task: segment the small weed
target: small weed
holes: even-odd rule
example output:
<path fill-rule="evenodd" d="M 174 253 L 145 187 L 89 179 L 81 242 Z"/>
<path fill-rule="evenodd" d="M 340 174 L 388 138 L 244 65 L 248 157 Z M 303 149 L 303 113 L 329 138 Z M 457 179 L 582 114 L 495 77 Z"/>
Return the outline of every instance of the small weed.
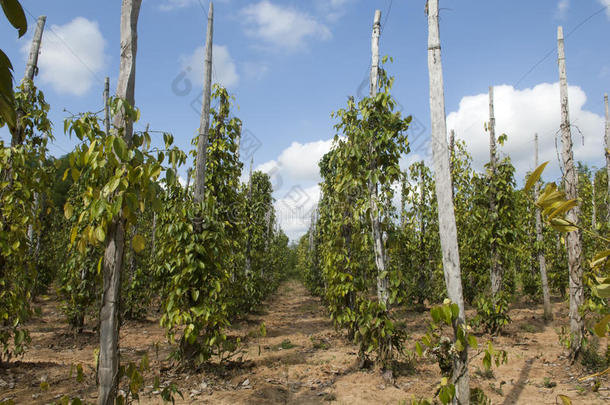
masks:
<path fill-rule="evenodd" d="M 546 388 L 552 388 L 557 386 L 556 382 L 552 381 L 551 380 L 549 377 L 544 377 L 543 382 L 543 386 Z"/>
<path fill-rule="evenodd" d="M 521 326 L 520 324 L 520 329 L 528 333 L 539 333 L 540 331 L 538 327 L 534 325 L 530 324 L 522 324 Z"/>
<path fill-rule="evenodd" d="M 501 396 L 505 395 L 504 394 L 502 389 L 502 385 L 504 385 L 504 382 L 502 382 L 496 387 L 496 386 L 494 383 L 490 383 L 489 386 L 492 391 Z"/>
<path fill-rule="evenodd" d="M 477 375 L 485 379 L 495 379 L 495 376 L 492 369 L 486 369 L 482 370 L 478 367 L 477 366 L 475 373 Z"/>
<path fill-rule="evenodd" d="M 271 346 L 270 349 L 271 351 L 286 350 L 290 349 L 295 347 L 295 346 L 289 339 L 285 339 L 279 344 Z"/>
<path fill-rule="evenodd" d="M 312 343 L 313 348 L 317 350 L 327 350 L 330 346 L 330 345 L 328 341 L 324 339 L 312 336 L 310 339 Z"/>
<path fill-rule="evenodd" d="M 600 371 L 605 369 L 608 365 L 607 358 L 599 354 L 599 343 L 597 338 L 591 338 L 587 341 L 586 341 L 582 348 L 581 357 L 581 362 L 584 367 L 590 370 L 595 371 Z"/>
<path fill-rule="evenodd" d="M 470 390 L 470 403 L 474 405 L 491 405 L 492 403 L 490 399 L 486 396 L 484 392 L 481 388 L 475 387 Z"/>

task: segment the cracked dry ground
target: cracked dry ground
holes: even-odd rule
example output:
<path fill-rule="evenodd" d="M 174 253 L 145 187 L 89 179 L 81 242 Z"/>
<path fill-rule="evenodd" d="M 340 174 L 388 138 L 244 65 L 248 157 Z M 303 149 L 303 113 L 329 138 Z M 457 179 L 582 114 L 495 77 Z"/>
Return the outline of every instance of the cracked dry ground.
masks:
<path fill-rule="evenodd" d="M 170 351 L 164 332 L 158 325 L 158 313 L 143 322 L 126 322 L 121 331 L 121 354 L 123 362 L 137 361 L 147 352 L 150 359 L 151 372 L 146 373 L 139 403 L 162 404 L 158 395 L 153 394 L 152 382 L 155 375 L 159 375 L 161 383 L 176 383 L 185 398 L 176 397 L 176 403 L 217 404 L 397 404 L 415 397 L 431 397 L 440 378 L 437 365 L 427 360 L 416 360 L 414 367 L 398 376 L 394 384 L 385 383 L 377 370 L 358 370 L 357 348 L 334 329 L 317 298 L 312 297 L 299 281 L 287 281 L 281 285 L 276 294 L 264 304 L 263 311 L 235 324 L 229 335 L 239 336 L 243 343 L 242 359 L 222 367 L 212 364 L 198 371 L 178 371 L 167 358 Z M 494 404 L 554 404 L 559 394 L 569 395 L 574 404 L 608 404 L 610 393 L 608 379 L 602 380 L 598 392 L 591 391 L 592 381 L 579 382 L 577 378 L 588 375 L 579 365 L 570 366 L 562 355 L 556 328 L 566 324 L 567 306 L 563 301 L 553 305 L 557 319 L 548 326 L 539 321 L 542 313 L 540 306 L 522 305 L 511 309 L 512 323 L 501 336 L 493 337 L 495 347 L 508 350 L 508 363 L 495 369 L 493 378 L 486 378 L 475 372 L 481 364 L 481 355 L 471 361 L 471 386 L 482 388 Z M 18 404 L 44 404 L 59 400 L 64 395 L 81 398 L 88 403 L 96 403 L 94 350 L 97 346 L 97 339 L 91 324 L 82 335 L 74 336 L 66 325 L 55 297 L 41 297 L 37 303 L 43 313 L 28 326 L 32 332 L 32 344 L 25 356 L 0 369 L 0 401 L 11 399 Z M 410 337 L 406 347 L 412 350 L 415 340 L 425 333 L 428 313 L 402 312 L 398 316 L 406 321 Z M 85 379 L 79 382 L 69 369 L 81 363 Z M 259 335 L 261 322 L 265 324 L 267 332 L 265 338 Z M 41 390 L 41 379 L 49 384 L 49 389 Z M 479 343 L 493 338 L 482 334 Z"/>

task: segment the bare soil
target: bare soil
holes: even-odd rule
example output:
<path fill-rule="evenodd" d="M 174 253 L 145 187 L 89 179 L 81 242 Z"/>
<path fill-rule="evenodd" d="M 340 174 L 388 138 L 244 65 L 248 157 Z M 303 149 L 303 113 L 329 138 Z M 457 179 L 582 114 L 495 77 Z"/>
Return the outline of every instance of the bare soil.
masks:
<path fill-rule="evenodd" d="M 410 403 L 411 398 L 432 397 L 440 378 L 439 367 L 432 361 L 421 359 L 405 363 L 393 382 L 386 381 L 378 370 L 358 368 L 357 348 L 334 329 L 317 298 L 311 296 L 299 281 L 287 281 L 281 285 L 277 293 L 264 304 L 264 310 L 236 323 L 229 334 L 241 338 L 243 351 L 227 364 L 212 363 L 198 370 L 180 370 L 168 357 L 172 349 L 158 323 L 158 314 L 153 313 L 146 321 L 128 321 L 121 329 L 121 358 L 123 363 L 138 362 L 146 354 L 150 361 L 150 371 L 144 373 L 144 386 L 140 394 L 140 404 L 158 404 L 163 403 L 152 385 L 157 375 L 162 385 L 175 383 L 185 398 L 176 395 L 176 404 L 389 404 Z M 495 347 L 508 351 L 508 363 L 495 368 L 492 377 L 476 371 L 481 367 L 481 353 L 470 362 L 471 387 L 480 387 L 494 404 L 556 404 L 560 394 L 569 396 L 575 404 L 610 404 L 610 386 L 607 379 L 601 378 L 596 388 L 594 379 L 578 381 L 589 374 L 580 364 L 569 365 L 559 343 L 557 329 L 567 324 L 567 305 L 563 301 L 554 304 L 555 320 L 547 325 L 542 320 L 542 307 L 535 305 L 515 305 L 509 312 L 513 321 L 500 336 L 479 335 L 480 344 L 492 340 Z M 68 328 L 55 296 L 42 296 L 36 302 L 42 313 L 28 325 L 32 338 L 31 346 L 22 358 L 0 366 L 0 402 L 10 400 L 17 404 L 45 404 L 57 402 L 65 395 L 80 398 L 86 403 L 97 403 L 94 351 L 99 344 L 92 324 L 87 326 L 82 334 L 75 334 Z M 410 337 L 407 347 L 413 349 L 414 342 L 425 333 L 429 312 L 404 312 Z M 84 379 L 77 378 L 77 365 L 81 365 Z M 263 322 L 266 328 L 266 337 L 259 333 Z"/>

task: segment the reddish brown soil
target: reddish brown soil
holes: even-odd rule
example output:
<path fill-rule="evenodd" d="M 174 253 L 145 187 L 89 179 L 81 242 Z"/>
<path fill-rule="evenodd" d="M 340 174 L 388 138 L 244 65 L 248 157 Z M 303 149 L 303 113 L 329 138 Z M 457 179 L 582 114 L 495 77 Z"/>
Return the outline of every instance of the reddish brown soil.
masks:
<path fill-rule="evenodd" d="M 161 399 L 152 389 L 154 375 L 159 376 L 162 384 L 176 383 L 185 398 L 176 397 L 176 403 L 217 404 L 391 404 L 408 403 L 412 397 L 432 397 L 440 376 L 438 366 L 431 361 L 417 359 L 410 368 L 406 363 L 393 383 L 385 381 L 378 371 L 358 369 L 357 348 L 335 330 L 316 298 L 310 296 L 300 282 L 288 280 L 264 306 L 264 312 L 250 316 L 233 327 L 229 334 L 242 338 L 243 346 L 240 361 L 233 361 L 224 366 L 212 364 L 198 371 L 179 371 L 167 358 L 171 349 L 155 315 L 142 322 L 127 322 L 121 330 L 121 354 L 123 362 L 138 361 L 147 353 L 152 371 L 146 373 L 139 403 L 161 404 Z M 598 392 L 592 392 L 593 380 L 579 382 L 578 378 L 588 375 L 579 364 L 570 366 L 563 355 L 556 330 L 566 323 L 566 303 L 554 303 L 555 321 L 547 325 L 541 322 L 542 309 L 538 306 L 523 306 L 511 309 L 512 322 L 500 337 L 479 336 L 480 344 L 492 338 L 495 348 L 508 351 L 508 363 L 494 370 L 494 377 L 486 378 L 475 372 L 481 365 L 481 354 L 471 361 L 471 386 L 482 388 L 494 404 L 555 404 L 559 394 L 569 395 L 574 404 L 610 404 L 610 387 L 607 379 L 602 379 Z M 17 404 L 44 404 L 56 402 L 64 395 L 81 398 L 87 403 L 96 403 L 94 350 L 99 345 L 91 324 L 81 335 L 74 335 L 69 329 L 54 297 L 42 297 L 37 302 L 43 312 L 27 326 L 31 329 L 32 343 L 25 356 L 0 368 L 0 402 L 11 399 Z M 409 312 L 404 314 L 411 337 L 407 345 L 411 350 L 415 339 L 425 333 L 428 313 Z M 77 381 L 76 367 L 79 363 L 83 368 L 85 380 Z M 261 337 L 259 333 L 261 323 L 266 324 L 267 336 Z M 48 389 L 41 389 L 41 380 L 48 383 Z"/>

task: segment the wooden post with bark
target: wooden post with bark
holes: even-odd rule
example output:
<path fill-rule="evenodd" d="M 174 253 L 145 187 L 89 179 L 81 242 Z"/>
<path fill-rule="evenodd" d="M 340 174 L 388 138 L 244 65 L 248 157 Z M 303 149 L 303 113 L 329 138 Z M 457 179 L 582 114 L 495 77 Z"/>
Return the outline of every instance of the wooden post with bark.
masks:
<path fill-rule="evenodd" d="M 433 160 L 435 175 L 439 222 L 439 229 L 444 273 L 448 296 L 459 308 L 459 315 L 458 322 L 463 326 L 465 322 L 465 317 L 456 223 L 451 188 L 451 177 L 449 169 L 449 153 L 447 143 L 447 134 L 443 78 L 439 26 L 439 0 L 428 0 L 428 58 L 430 94 L 431 131 Z M 454 402 L 464 405 L 469 403 L 469 394 L 468 352 L 466 347 L 460 354 L 454 357 L 452 381 L 455 385 L 456 391 Z"/>
<path fill-rule="evenodd" d="M 450 157 L 449 165 L 449 169 L 451 177 L 451 184 L 452 200 L 456 199 L 455 198 L 454 181 L 453 175 L 454 177 L 454 162 L 455 156 L 454 158 L 455 150 L 455 132 L 453 129 L 450 131 L 449 144 L 449 159 Z"/>
<path fill-rule="evenodd" d="M 389 292 L 388 287 L 389 282 L 387 276 L 381 276 L 386 270 L 387 261 L 380 221 L 378 211 L 377 201 L 378 197 L 377 185 L 370 180 L 368 185 L 371 210 L 371 218 L 375 261 L 378 275 L 377 280 L 377 291 L 378 299 L 388 310 Z M 379 43 L 381 20 L 381 10 L 376 10 L 375 12 L 371 43 L 372 53 L 372 59 L 370 77 L 370 97 L 374 98 L 377 94 L 379 67 Z M 369 169 L 375 169 L 374 161 Z"/>
<path fill-rule="evenodd" d="M 236 160 L 239 161 L 240 159 L 240 149 L 241 145 L 242 129 L 242 122 L 240 121 L 238 125 L 238 131 L 236 137 L 236 153 L 235 151 Z"/>
<path fill-rule="evenodd" d="M 543 316 L 545 320 L 549 321 L 553 319 L 548 281 L 546 267 L 546 262 L 542 246 L 543 241 L 541 212 L 539 208 L 535 207 L 536 247 L 536 251 L 539 264 L 539 269 L 541 277 L 541 283 L 543 296 L 544 314 Z M 539 153 L 538 134 L 535 134 L 535 167 L 538 167 L 539 163 Z M 538 199 L 540 192 L 540 181 L 535 183 L 534 192 L 534 200 Z"/>
<path fill-rule="evenodd" d="M 251 273 L 251 240 L 249 232 L 246 237 L 246 247 L 245 268 L 244 270 L 246 277 L 250 277 Z M 249 174 L 248 191 L 247 196 L 247 203 L 251 210 L 253 208 L 252 199 L 252 175 L 253 161 L 253 157 L 251 157 L 250 167 Z M 252 218 L 249 218 L 247 220 L 251 222 Z"/>
<path fill-rule="evenodd" d="M 581 243 L 580 232 L 578 229 L 567 234 L 567 249 L 569 273 L 569 280 L 570 302 L 569 306 L 571 341 L 570 356 L 573 362 L 578 356 L 581 349 L 584 326 L 584 321 L 579 311 L 580 307 L 584 304 L 583 271 L 581 264 Z M 562 158 L 564 169 L 564 181 L 567 199 L 578 199 L 578 181 L 574 163 L 568 101 L 568 88 L 566 68 L 563 29 L 559 25 L 558 30 L 558 59 L 560 83 L 561 123 L 562 151 Z M 576 207 L 567 212 L 566 219 L 577 225 L 579 221 L 580 207 Z"/>
<path fill-rule="evenodd" d="M 494 95 L 494 91 L 493 86 L 489 86 L 489 122 L 487 128 L 489 133 L 490 155 L 490 176 L 489 183 L 490 187 L 489 194 L 490 211 L 492 222 L 496 222 L 498 217 L 498 212 L 496 190 L 494 184 L 497 174 L 497 154 L 495 130 Z M 491 236 L 490 251 L 491 260 L 490 269 L 490 275 L 492 298 L 494 305 L 497 303 L 498 295 L 502 289 L 503 277 L 503 269 L 500 262 L 497 239 L 497 235 L 493 232 Z"/>
<path fill-rule="evenodd" d="M 606 142 L 606 178 L 607 182 L 606 203 L 606 222 L 610 222 L 610 114 L 608 111 L 608 94 L 604 94 L 604 104 L 606 107 L 606 132 L 604 137 Z"/>
<path fill-rule="evenodd" d="M 188 168 L 190 169 L 187 169 L 187 178 L 185 190 L 188 197 L 188 192 L 190 185 L 192 174 L 192 168 Z"/>
<path fill-rule="evenodd" d="M 104 122 L 105 130 L 107 134 L 110 134 L 110 128 L 111 130 L 110 121 L 110 107 L 109 94 L 110 88 L 109 77 L 105 77 L 105 83 L 103 96 L 104 108 Z"/>
<path fill-rule="evenodd" d="M 37 25 L 32 41 L 24 75 L 25 84 L 26 88 L 30 89 L 30 84 L 33 80 L 35 75 L 37 75 L 38 71 L 38 60 L 44 27 L 46 22 L 46 16 L 40 16 L 37 21 Z"/>
<path fill-rule="evenodd" d="M 38 71 L 38 67 L 37 65 L 44 28 L 46 20 L 46 16 L 40 16 L 37 21 L 36 29 L 30 46 L 30 50 L 25 70 L 23 82 L 24 82 L 24 90 L 29 93 L 31 90 L 34 77 Z M 21 111 L 17 111 L 17 123 L 11 138 L 11 146 L 14 147 L 24 143 L 25 137 L 24 130 L 20 124 L 21 118 L 25 112 Z"/>
<path fill-rule="evenodd" d="M 208 21 L 205 46 L 204 75 L 202 101 L 202 108 L 197 146 L 197 152 L 194 187 L 194 199 L 196 203 L 200 203 L 204 200 L 205 194 L 205 185 L 206 169 L 207 151 L 209 139 L 210 113 L 212 70 L 213 21 L 213 1 L 209 3 Z"/>
<path fill-rule="evenodd" d="M 595 231 L 596 229 L 597 231 L 597 205 L 595 202 L 595 198 L 597 197 L 595 194 L 595 170 L 592 170 L 591 177 L 591 229 Z"/>
<path fill-rule="evenodd" d="M 125 220 L 120 213 L 108 226 L 103 263 L 103 283 L 102 304 L 100 312 L 100 348 L 98 368 L 99 393 L 98 398 L 98 405 L 110 405 L 114 403 L 116 397 L 119 379 L 119 312 L 121 277 L 125 239 Z M 142 0 L 123 0 L 121 9 L 120 40 L 120 68 L 116 95 L 133 106 L 134 102 L 137 43 L 137 25 Z M 119 111 L 114 118 L 114 125 L 117 130 L 123 130 L 123 137 L 129 146 L 132 140 L 133 123 L 123 111 Z"/>

